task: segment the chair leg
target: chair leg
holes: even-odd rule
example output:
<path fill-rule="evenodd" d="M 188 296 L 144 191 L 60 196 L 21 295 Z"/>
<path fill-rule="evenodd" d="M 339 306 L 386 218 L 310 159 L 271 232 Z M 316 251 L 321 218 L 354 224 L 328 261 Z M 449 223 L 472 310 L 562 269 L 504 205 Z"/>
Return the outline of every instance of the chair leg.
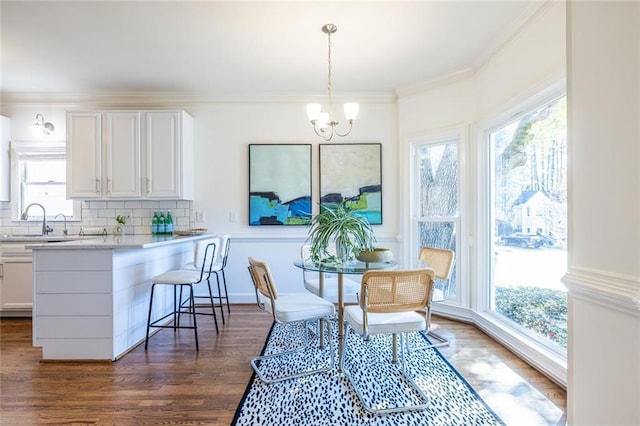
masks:
<path fill-rule="evenodd" d="M 199 346 L 197 328 L 197 320 L 196 318 L 197 316 L 195 308 L 195 304 L 194 291 L 192 284 L 189 284 L 188 286 L 190 290 L 190 305 L 193 321 L 193 326 L 195 338 L 196 350 L 199 351 Z"/>
<path fill-rule="evenodd" d="M 408 344 L 409 351 L 422 350 L 433 348 L 441 347 L 449 345 L 449 341 L 440 335 L 432 331 L 431 330 L 431 307 L 429 306 L 426 313 L 426 326 L 427 326 L 425 335 L 428 337 L 438 341 L 437 343 L 432 343 L 426 344 L 422 346 L 412 348 Z"/>
<path fill-rule="evenodd" d="M 222 272 L 224 288 L 225 296 L 227 307 L 228 312 L 230 315 L 230 307 L 227 289 L 226 278 L 224 268 L 220 271 Z"/>
<path fill-rule="evenodd" d="M 155 284 L 152 284 L 151 288 L 151 292 L 149 305 L 148 318 L 146 331 L 145 346 L 145 350 L 147 350 L 148 346 L 149 335 L 151 320 L 152 309 L 153 303 L 153 298 L 155 286 Z"/>
<path fill-rule="evenodd" d="M 368 403 L 366 396 L 371 397 L 370 390 L 364 391 L 358 387 L 349 370 L 344 368 L 344 359 L 348 356 L 349 346 L 348 342 L 351 326 L 347 323 L 345 326 L 344 348 L 342 357 L 340 361 L 340 370 L 343 371 L 346 377 L 355 391 L 359 399 L 362 406 L 365 410 L 374 414 L 383 414 L 417 410 L 422 410 L 428 407 L 428 399 L 424 393 L 417 384 L 410 376 L 405 369 L 404 338 L 404 332 L 400 334 L 400 364 L 397 369 L 410 388 L 409 392 L 413 392 L 416 397 L 416 403 L 386 408 L 379 408 L 379 404 Z M 397 349 L 396 337 L 395 333 L 392 337 L 393 341 L 394 349 Z M 383 397 L 384 401 L 388 398 Z"/>
<path fill-rule="evenodd" d="M 219 276 L 217 271 L 213 271 L 213 272 L 216 276 L 217 286 L 217 294 L 216 298 L 218 299 L 220 305 L 222 321 L 224 325 L 225 323 L 224 312 L 223 299 L 221 291 L 220 282 Z"/>
<path fill-rule="evenodd" d="M 219 330 L 218 326 L 217 317 L 215 310 L 215 304 L 210 284 L 209 278 L 207 278 L 207 285 L 209 294 L 209 298 L 211 303 L 212 313 L 213 316 L 216 329 L 216 333 L 219 334 Z M 224 315 L 223 317 L 223 325 L 224 323 Z"/>
<path fill-rule="evenodd" d="M 335 365 L 335 359 L 331 336 L 331 325 L 327 318 L 323 322 L 327 324 L 328 330 L 328 334 L 329 346 L 328 350 L 330 358 L 329 366 L 325 367 L 322 367 L 297 373 L 293 372 L 285 375 L 273 378 L 267 378 L 260 369 L 259 365 L 262 361 L 296 353 L 303 350 L 309 346 L 308 337 L 308 332 L 306 322 L 303 325 L 306 341 L 304 345 L 295 349 L 288 351 L 275 353 L 267 355 L 263 355 L 253 358 L 250 362 L 257 375 L 263 382 L 268 383 L 277 382 L 293 378 L 302 377 L 307 375 L 329 371 L 333 369 Z M 321 350 L 325 350 L 322 347 Z"/>

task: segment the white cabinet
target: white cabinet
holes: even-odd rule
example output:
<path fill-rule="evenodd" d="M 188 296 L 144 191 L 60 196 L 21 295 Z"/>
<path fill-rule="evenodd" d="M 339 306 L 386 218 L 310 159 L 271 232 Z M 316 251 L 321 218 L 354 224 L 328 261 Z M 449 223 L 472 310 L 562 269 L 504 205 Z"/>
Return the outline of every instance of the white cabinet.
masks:
<path fill-rule="evenodd" d="M 146 196 L 153 199 L 164 198 L 170 198 L 193 199 L 193 183 L 194 179 L 193 170 L 193 119 L 184 112 L 162 111 L 145 113 L 146 155 Z"/>
<path fill-rule="evenodd" d="M 110 198 L 136 198 L 141 196 L 141 159 L 140 112 L 114 112 L 104 114 L 105 129 L 104 160 L 104 180 L 103 194 Z"/>
<path fill-rule="evenodd" d="M 141 194 L 141 165 L 140 158 L 141 148 L 140 125 L 140 112 L 70 112 L 67 117 L 67 197 L 72 198 L 139 198 Z"/>
<path fill-rule="evenodd" d="M 68 112 L 67 117 L 67 198 L 86 199 L 193 199 L 193 119 L 183 111 L 99 111 L 95 112 Z"/>
<path fill-rule="evenodd" d="M 5 259 L 0 263 L 2 271 L 0 278 L 0 310 L 5 311 L 22 311 L 29 312 L 32 310 L 33 296 L 33 284 L 32 259 L 17 258 L 15 259 Z"/>
<path fill-rule="evenodd" d="M 33 303 L 33 279 L 32 256 L 31 250 L 25 248 L 25 242 L 20 243 L 4 243 L 0 244 L 0 309 L 3 315 L 26 315 L 30 317 Z"/>
<path fill-rule="evenodd" d="M 10 201 L 10 165 L 9 161 L 10 155 L 10 120 L 8 117 L 0 116 L 0 201 Z"/>

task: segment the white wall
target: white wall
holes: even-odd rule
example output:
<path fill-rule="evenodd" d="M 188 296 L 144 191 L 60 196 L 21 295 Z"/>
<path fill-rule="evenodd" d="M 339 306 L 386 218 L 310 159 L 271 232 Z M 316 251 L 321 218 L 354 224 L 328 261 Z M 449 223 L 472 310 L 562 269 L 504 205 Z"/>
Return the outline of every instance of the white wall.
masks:
<path fill-rule="evenodd" d="M 307 120 L 305 103 L 288 100 L 260 100 L 241 102 L 202 101 L 182 103 L 150 96 L 147 100 L 138 100 L 136 106 L 126 106 L 121 109 L 150 108 L 173 108 L 184 109 L 194 117 L 195 153 L 195 195 L 191 210 L 205 212 L 205 221 L 197 224 L 214 232 L 231 234 L 232 238 L 227 275 L 232 302 L 253 302 L 255 297 L 246 267 L 249 255 L 268 261 L 282 292 L 302 291 L 301 271 L 293 266 L 293 260 L 299 257 L 299 250 L 306 238 L 307 227 L 248 227 L 248 144 L 253 143 L 312 143 L 312 175 L 313 203 L 319 202 L 318 153 L 320 138 L 316 136 Z M 374 228 L 380 245 L 396 249 L 399 214 L 397 168 L 397 116 L 395 99 L 385 99 L 361 100 L 360 112 L 351 134 L 344 138 L 334 138 L 331 143 L 355 143 L 382 142 L 383 202 L 383 224 Z M 53 102 L 44 107 L 29 105 L 2 105 L 2 112 L 12 119 L 12 139 L 28 140 L 32 137 L 31 124 L 37 112 L 43 113 L 47 121 L 55 122 L 56 132 L 50 139 L 63 140 L 65 133 L 65 110 L 72 109 L 108 107 L 116 108 L 118 104 L 127 105 L 128 99 L 96 99 L 89 98 L 74 101 L 73 105 L 61 101 L 57 104 Z M 99 224 L 105 215 L 113 216 L 106 203 L 92 201 L 83 212 L 85 226 Z M 0 229 L 8 227 L 10 203 L 0 203 L 1 218 Z M 88 219 L 93 204 L 100 211 L 97 220 Z M 146 204 L 139 207 L 140 211 L 148 210 L 151 216 L 153 207 Z M 145 229 L 145 220 L 140 218 L 140 229 Z"/>
<path fill-rule="evenodd" d="M 482 131 L 493 120 L 515 112 L 513 108 L 535 96 L 552 91 L 564 84 L 565 71 L 565 5 L 561 2 L 548 2 L 532 17 L 525 27 L 509 40 L 474 72 L 461 73 L 446 83 L 418 93 L 402 95 L 399 100 L 400 155 L 400 185 L 407 188 L 412 184 L 408 166 L 411 142 L 453 128 L 466 127 L 468 136 L 463 152 L 461 188 L 466 205 L 461 206 L 461 243 L 457 261 L 461 269 L 461 298 L 464 309 L 443 305 L 435 307 L 436 311 L 473 321 L 490 334 L 498 336 L 504 344 L 561 384 L 566 384 L 566 363 L 565 358 L 551 354 L 543 347 L 533 349 L 515 335 L 502 331 L 488 315 L 476 315 L 486 309 L 482 296 L 488 275 L 484 260 L 489 256 L 484 245 L 475 243 L 489 239 L 486 223 L 487 200 L 479 195 L 486 193 L 481 144 L 485 140 Z M 410 211 L 409 198 L 402 199 L 404 210 Z"/>
<path fill-rule="evenodd" d="M 318 158 L 319 140 L 308 123 L 304 104 L 293 102 L 258 103 L 197 104 L 188 109 L 194 116 L 196 140 L 196 158 L 194 166 L 197 175 L 194 209 L 205 211 L 208 229 L 219 232 L 230 232 L 233 237 L 229 262 L 228 281 L 232 284 L 235 301 L 252 301 L 256 299 L 246 268 L 249 255 L 268 261 L 281 291 L 301 291 L 301 272 L 291 264 L 299 255 L 300 246 L 306 239 L 307 227 L 248 227 L 248 143 L 312 143 L 312 196 L 314 204 L 319 201 Z M 331 143 L 382 142 L 383 200 L 383 225 L 375 227 L 375 233 L 381 244 L 394 248 L 398 231 L 398 186 L 395 167 L 397 159 L 397 124 L 395 101 L 380 103 L 362 103 L 359 116 L 350 135 L 345 138 L 334 139 Z"/>
<path fill-rule="evenodd" d="M 568 418 L 571 425 L 640 425 L 640 101 L 640 2 L 586 2 L 576 1 L 569 4 L 567 15 L 568 31 L 568 56 L 570 192 L 569 272 L 564 280 L 569 288 L 569 360 Z"/>

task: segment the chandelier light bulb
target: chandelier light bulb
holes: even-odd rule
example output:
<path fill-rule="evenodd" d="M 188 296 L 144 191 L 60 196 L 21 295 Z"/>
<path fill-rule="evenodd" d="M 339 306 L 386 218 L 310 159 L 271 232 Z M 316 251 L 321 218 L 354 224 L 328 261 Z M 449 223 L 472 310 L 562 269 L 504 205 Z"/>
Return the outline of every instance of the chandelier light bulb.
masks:
<path fill-rule="evenodd" d="M 320 115 L 321 111 L 321 104 L 315 103 L 311 104 L 307 104 L 306 108 L 309 121 L 313 123 L 313 122 L 318 120 L 318 116 Z"/>

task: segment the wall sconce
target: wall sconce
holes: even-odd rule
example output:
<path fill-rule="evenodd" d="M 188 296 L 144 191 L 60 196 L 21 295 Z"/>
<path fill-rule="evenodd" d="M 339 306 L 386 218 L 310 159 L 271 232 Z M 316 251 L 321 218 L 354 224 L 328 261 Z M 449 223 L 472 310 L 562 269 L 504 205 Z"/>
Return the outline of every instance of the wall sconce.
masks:
<path fill-rule="evenodd" d="M 55 130 L 55 126 L 50 122 L 45 122 L 44 119 L 43 115 L 38 113 L 33 123 L 34 129 L 41 129 L 43 133 L 43 134 L 48 135 L 54 132 Z"/>

